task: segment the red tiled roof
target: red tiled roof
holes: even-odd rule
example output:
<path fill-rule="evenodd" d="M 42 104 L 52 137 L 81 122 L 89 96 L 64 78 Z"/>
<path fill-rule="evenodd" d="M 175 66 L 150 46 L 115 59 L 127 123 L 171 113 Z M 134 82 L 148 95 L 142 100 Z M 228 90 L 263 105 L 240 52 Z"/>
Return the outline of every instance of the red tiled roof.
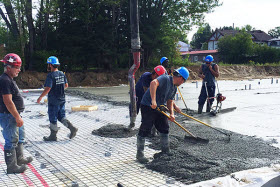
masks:
<path fill-rule="evenodd" d="M 203 50 L 199 51 L 195 51 L 181 52 L 181 55 L 191 54 L 189 55 L 194 54 L 211 54 L 216 53 L 219 51 L 217 50 Z"/>

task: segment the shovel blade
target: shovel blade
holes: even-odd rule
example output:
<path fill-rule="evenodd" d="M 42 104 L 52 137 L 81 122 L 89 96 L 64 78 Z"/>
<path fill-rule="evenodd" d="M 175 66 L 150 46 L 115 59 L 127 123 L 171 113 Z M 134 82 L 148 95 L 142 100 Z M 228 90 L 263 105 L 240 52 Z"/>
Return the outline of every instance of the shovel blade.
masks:
<path fill-rule="evenodd" d="M 186 135 L 184 139 L 189 142 L 194 143 L 201 143 L 205 144 L 209 143 L 209 139 L 205 139 L 197 137 L 187 136 Z"/>

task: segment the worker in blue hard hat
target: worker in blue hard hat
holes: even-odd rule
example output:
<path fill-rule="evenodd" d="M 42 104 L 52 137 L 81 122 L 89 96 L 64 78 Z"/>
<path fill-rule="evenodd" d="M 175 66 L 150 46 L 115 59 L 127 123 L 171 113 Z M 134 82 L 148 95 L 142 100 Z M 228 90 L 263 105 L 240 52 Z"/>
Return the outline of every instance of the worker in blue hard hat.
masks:
<path fill-rule="evenodd" d="M 170 68 L 169 67 L 169 59 L 166 57 L 162 57 L 160 60 L 161 65 L 164 66 L 167 71 L 166 71 L 169 76 L 172 72 Z"/>
<path fill-rule="evenodd" d="M 214 101 L 213 97 L 215 96 L 215 87 L 216 89 L 215 83 L 216 79 L 214 78 L 219 77 L 219 66 L 215 63 L 213 63 L 214 59 L 212 55 L 209 55 L 205 57 L 205 63 L 201 65 L 201 66 L 199 70 L 198 76 L 203 79 L 202 86 L 199 98 L 198 105 L 198 113 L 201 114 L 203 109 L 204 104 L 207 98 L 207 105 L 206 112 L 210 112 L 212 105 L 213 101 Z"/>
<path fill-rule="evenodd" d="M 152 128 L 153 124 L 157 130 L 160 134 L 160 138 L 161 150 L 163 154 L 170 155 L 169 142 L 168 136 L 169 132 L 168 118 L 161 113 L 157 111 L 157 107 L 162 105 L 166 105 L 169 110 L 170 114 L 170 120 L 173 121 L 175 120 L 174 111 L 181 111 L 174 103 L 174 98 L 177 91 L 177 87 L 184 83 L 188 79 L 189 75 L 189 71 L 184 67 L 180 67 L 174 71 L 173 76 L 171 76 L 164 74 L 155 79 L 151 82 L 150 87 L 145 93 L 142 99 L 141 104 L 141 115 L 142 113 L 141 123 L 138 134 L 137 139 L 137 150 L 136 159 L 141 163 L 147 163 L 148 159 L 144 155 L 145 137 L 149 136 Z"/>
<path fill-rule="evenodd" d="M 65 95 L 64 91 L 68 86 L 67 78 L 66 77 L 64 73 L 58 70 L 58 68 L 60 65 L 58 58 L 54 56 L 52 56 L 47 59 L 48 69 L 47 67 L 48 71 L 51 71 L 47 76 L 45 83 L 45 87 L 44 90 L 37 100 L 37 103 L 41 103 L 40 102 L 44 96 L 48 95 L 48 112 L 50 124 L 50 130 L 51 132 L 49 136 L 47 136 L 43 137 L 44 141 L 57 141 L 57 133 L 59 129 L 57 125 L 57 121 L 59 121 L 70 130 L 70 134 L 69 138 L 71 139 L 75 137 L 78 130 L 66 117 L 65 108 Z"/>

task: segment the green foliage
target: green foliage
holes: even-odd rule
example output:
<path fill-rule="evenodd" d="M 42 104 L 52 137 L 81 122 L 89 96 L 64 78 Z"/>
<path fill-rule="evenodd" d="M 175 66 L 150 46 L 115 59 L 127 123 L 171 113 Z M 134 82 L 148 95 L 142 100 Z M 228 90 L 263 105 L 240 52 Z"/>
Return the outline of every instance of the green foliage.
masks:
<path fill-rule="evenodd" d="M 254 44 L 254 51 L 255 55 L 254 57 L 254 61 L 259 63 L 261 64 L 274 63 L 279 61 L 280 57 L 280 49 L 274 48 L 268 47 L 270 46 L 264 45 Z"/>
<path fill-rule="evenodd" d="M 245 30 L 246 31 L 251 31 L 256 29 L 252 27 L 252 26 L 248 24 L 243 27 Z"/>
<path fill-rule="evenodd" d="M 201 26 L 198 30 L 193 36 L 191 43 L 191 46 L 196 49 L 208 49 L 208 46 L 205 46 L 204 42 L 205 43 L 207 42 L 209 38 L 212 34 L 211 28 L 209 24 L 204 24 L 206 25 Z"/>
<path fill-rule="evenodd" d="M 130 5 L 128 0 L 93 0 L 81 1 L 71 0 L 67 1 L 53 0 L 48 1 L 39 1 L 38 13 L 34 18 L 35 33 L 34 52 L 33 57 L 30 48 L 30 40 L 27 39 L 29 35 L 29 29 L 26 22 L 26 17 L 23 4 L 26 1 L 11 1 L 16 15 L 18 10 L 22 14 L 23 32 L 19 39 L 9 39 L 9 51 L 21 53 L 23 45 L 25 53 L 25 58 L 33 61 L 34 67 L 37 71 L 45 71 L 45 64 L 43 63 L 49 55 L 54 55 L 59 56 L 60 61 L 68 65 L 68 69 L 80 69 L 85 70 L 95 68 L 104 69 L 127 68 L 131 53 L 129 53 L 130 45 Z M 195 24 L 203 23 L 204 13 L 212 11 L 215 7 L 220 6 L 219 0 L 209 0 L 205 1 L 191 0 L 182 1 L 172 0 L 146 0 L 144 1 L 138 1 L 139 5 L 140 31 L 141 45 L 144 51 L 143 56 L 143 60 L 145 67 L 159 64 L 159 59 L 163 56 L 173 59 L 175 64 L 180 64 L 179 56 L 176 51 L 176 45 L 179 40 L 186 41 L 186 36 L 185 32 Z M 7 39 L 5 27 L 0 27 L 0 41 Z M 5 1 L 0 1 L 1 6 Z M 10 41 L 18 41 L 13 43 Z"/>
<path fill-rule="evenodd" d="M 276 38 L 280 37 L 280 25 L 279 27 L 275 27 L 275 29 L 272 29 L 268 31 L 268 33 L 271 37 Z"/>
<path fill-rule="evenodd" d="M 4 71 L 4 67 L 3 63 L 1 63 L 0 68 L 0 73 L 2 74 Z"/>
<path fill-rule="evenodd" d="M 184 58 L 185 59 L 181 58 L 178 58 L 174 59 L 173 64 L 173 66 L 177 68 L 178 67 L 184 66 L 184 67 L 192 65 L 191 64 L 191 62 L 190 62 L 188 57 Z"/>
<path fill-rule="evenodd" d="M 229 35 L 224 37 L 219 40 L 218 45 L 218 50 L 221 56 L 221 60 L 225 62 L 228 62 L 234 64 L 242 64 L 247 63 L 250 58 L 253 54 L 253 42 L 251 38 L 251 35 L 246 32 L 244 30 L 234 36 Z"/>
<path fill-rule="evenodd" d="M 274 48 L 272 48 L 266 45 L 256 44 L 258 43 L 253 43 L 252 38 L 251 40 L 251 35 L 247 33 L 244 30 L 234 36 L 226 36 L 220 39 L 218 45 L 218 50 L 220 53 L 222 62 L 226 62 L 232 64 L 243 64 L 254 65 L 270 63 L 278 63 L 278 62 L 280 58 L 280 49 Z"/>
<path fill-rule="evenodd" d="M 51 56 L 57 56 L 57 52 L 55 51 L 50 51 L 42 50 L 40 51 L 35 51 L 34 56 L 34 58 L 33 58 L 35 62 L 34 65 L 34 70 L 41 72 L 46 72 L 47 68 L 47 59 Z M 62 65 L 64 64 L 62 63 L 61 63 L 61 59 L 59 59 L 59 60 L 61 64 Z"/>

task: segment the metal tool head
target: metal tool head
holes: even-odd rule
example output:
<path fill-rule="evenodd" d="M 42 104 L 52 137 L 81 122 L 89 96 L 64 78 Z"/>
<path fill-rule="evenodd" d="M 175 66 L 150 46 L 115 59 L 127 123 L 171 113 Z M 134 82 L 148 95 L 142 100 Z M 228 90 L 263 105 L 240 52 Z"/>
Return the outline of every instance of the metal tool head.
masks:
<path fill-rule="evenodd" d="M 200 143 L 205 144 L 209 143 L 209 139 L 205 139 L 197 137 L 187 136 L 185 136 L 184 139 L 185 140 L 192 143 Z"/>

